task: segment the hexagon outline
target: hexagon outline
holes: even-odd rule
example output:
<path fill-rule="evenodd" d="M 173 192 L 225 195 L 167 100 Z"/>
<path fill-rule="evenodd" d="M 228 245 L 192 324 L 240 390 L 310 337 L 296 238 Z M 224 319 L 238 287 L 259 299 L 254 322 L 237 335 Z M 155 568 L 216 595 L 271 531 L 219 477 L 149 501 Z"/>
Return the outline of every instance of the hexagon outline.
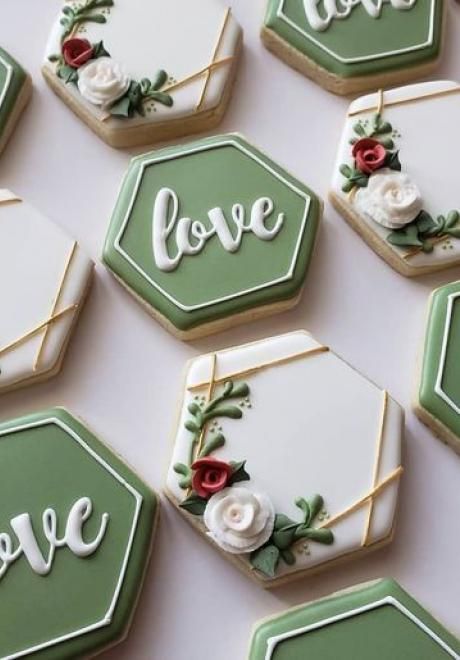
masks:
<path fill-rule="evenodd" d="M 101 620 L 89 625 L 56 638 L 27 649 L 21 650 L 0 660 L 13 660 L 42 650 L 111 624 L 113 613 L 116 607 L 125 576 L 137 526 L 143 498 L 141 494 L 120 475 L 68 425 L 56 417 L 50 417 L 36 422 L 27 423 L 12 427 L 0 432 L 0 437 L 31 428 L 35 428 L 49 424 L 57 425 L 69 435 L 108 472 L 132 494 L 136 501 L 136 507 L 127 547 L 113 597 L 108 610 Z"/>
<path fill-rule="evenodd" d="M 13 68 L 0 54 L 0 62 L 5 68 L 7 73 L 6 78 L 5 84 L 0 94 L 0 108 L 3 103 L 7 94 L 13 75 Z"/>
<path fill-rule="evenodd" d="M 267 648 L 264 660 L 271 660 L 274 650 L 279 643 L 287 639 L 301 635 L 328 625 L 334 623 L 348 619 L 352 617 L 386 605 L 391 605 L 408 618 L 420 629 L 426 634 L 455 660 L 460 660 L 460 656 L 440 637 L 427 625 L 422 621 L 396 598 L 392 596 L 387 596 L 383 598 L 354 609 L 322 620 L 304 627 L 282 633 L 276 636 L 270 637 L 267 641 Z"/>
<path fill-rule="evenodd" d="M 181 155 L 190 154 L 231 145 L 247 155 L 305 200 L 305 210 L 290 267 L 286 275 L 248 289 L 216 299 L 194 305 L 187 305 L 183 304 L 165 290 L 148 275 L 121 246 L 121 241 L 134 206 L 145 168 L 154 163 L 177 159 L 177 153 L 167 155 L 152 157 L 142 163 L 136 181 L 128 208 L 114 243 L 115 250 L 145 279 L 158 291 L 177 307 L 183 311 L 190 312 L 218 304 L 225 301 L 244 296 L 248 294 L 283 282 L 292 279 L 297 262 L 302 240 L 304 235 L 311 201 L 311 197 L 283 177 L 248 148 L 231 137 L 226 137 L 214 143 L 188 147 L 181 151 Z M 145 158 L 141 155 L 140 159 Z"/>
<path fill-rule="evenodd" d="M 447 355 L 447 347 L 451 329 L 451 322 L 455 299 L 460 298 L 460 292 L 456 293 L 453 293 L 448 296 L 448 304 L 442 342 L 441 355 L 436 379 L 435 386 L 435 393 L 439 396 L 453 409 L 456 414 L 460 415 L 460 407 L 447 394 L 443 389 L 442 383 Z"/>
<path fill-rule="evenodd" d="M 347 64 L 351 64 L 383 58 L 423 49 L 428 46 L 432 45 L 434 36 L 434 27 L 435 5 L 436 0 L 431 0 L 430 21 L 428 37 L 425 42 L 409 47 L 391 51 L 384 52 L 377 55 L 372 55 L 357 57 L 346 58 L 341 56 L 337 53 L 323 44 L 317 39 L 305 31 L 283 12 L 285 0 L 280 0 L 278 8 L 276 13 L 278 18 L 283 21 L 328 54 L 340 62 Z"/>

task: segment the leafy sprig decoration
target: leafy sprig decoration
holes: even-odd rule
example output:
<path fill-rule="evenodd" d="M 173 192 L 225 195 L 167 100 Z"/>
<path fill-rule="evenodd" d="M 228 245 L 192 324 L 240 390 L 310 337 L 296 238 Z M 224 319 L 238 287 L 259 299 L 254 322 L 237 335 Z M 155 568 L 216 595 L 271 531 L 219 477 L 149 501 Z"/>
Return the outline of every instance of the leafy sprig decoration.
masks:
<path fill-rule="evenodd" d="M 359 140 L 365 138 L 372 138 L 381 144 L 386 149 L 386 158 L 383 166 L 397 171 L 401 171 L 401 164 L 399 160 L 399 152 L 395 150 L 394 133 L 392 125 L 388 122 L 384 121 L 380 113 L 376 113 L 368 120 L 359 120 L 353 126 L 353 130 L 356 136 L 350 139 L 350 144 L 354 145 Z M 354 165 L 342 164 L 339 169 L 346 180 L 342 186 L 343 192 L 348 193 L 356 187 L 367 187 L 370 174 L 363 172 Z"/>
<path fill-rule="evenodd" d="M 243 415 L 241 407 L 232 403 L 236 399 L 246 398 L 250 392 L 249 386 L 245 382 L 235 383 L 230 379 L 224 385 L 222 392 L 210 400 L 206 405 L 200 406 L 195 400 L 188 405 L 188 411 L 191 416 L 185 423 L 185 428 L 193 434 L 191 442 L 189 461 L 187 465 L 183 463 L 176 463 L 173 467 L 174 471 L 181 476 L 179 484 L 182 489 L 186 489 L 191 486 L 192 476 L 191 466 L 195 459 L 208 456 L 216 450 L 225 445 L 225 436 L 220 432 L 211 434 L 195 458 L 195 452 L 199 439 L 209 421 L 221 417 L 233 419 L 241 419 Z"/>
<path fill-rule="evenodd" d="M 64 28 L 61 40 L 62 42 L 78 28 L 81 23 L 88 22 L 98 23 L 101 24 L 106 23 L 107 18 L 102 12 L 94 13 L 97 10 L 108 8 L 114 6 L 114 0 L 86 0 L 86 2 L 71 5 L 69 4 L 64 6 L 60 23 Z"/>
<path fill-rule="evenodd" d="M 145 116 L 145 103 L 149 101 L 157 102 L 167 107 L 172 107 L 173 103 L 173 99 L 170 94 L 161 91 L 168 79 L 168 74 L 163 70 L 159 70 L 152 80 L 145 78 L 138 82 L 132 81 L 126 94 L 113 105 L 109 109 L 111 115 L 117 117 L 132 117 L 137 113 L 142 116 Z"/>
<path fill-rule="evenodd" d="M 252 567 L 268 577 L 274 576 L 280 560 L 291 566 L 296 562 L 296 557 L 292 549 L 300 540 L 305 539 L 325 545 L 331 545 L 334 541 L 334 535 L 330 529 L 314 527 L 315 521 L 323 510 L 325 500 L 319 495 L 314 495 L 311 499 L 307 500 L 301 497 L 297 498 L 295 504 L 303 513 L 301 522 L 294 521 L 284 514 L 277 514 L 275 518 L 274 531 L 266 544 L 252 553 L 250 559 Z"/>
<path fill-rule="evenodd" d="M 440 214 L 435 220 L 427 211 L 422 210 L 414 221 L 402 228 L 392 231 L 387 237 L 388 242 L 393 245 L 399 247 L 408 247 L 417 248 L 421 251 L 428 253 L 432 252 L 436 243 L 449 237 L 460 238 L 460 213 L 456 210 L 452 210 L 445 216 Z"/>

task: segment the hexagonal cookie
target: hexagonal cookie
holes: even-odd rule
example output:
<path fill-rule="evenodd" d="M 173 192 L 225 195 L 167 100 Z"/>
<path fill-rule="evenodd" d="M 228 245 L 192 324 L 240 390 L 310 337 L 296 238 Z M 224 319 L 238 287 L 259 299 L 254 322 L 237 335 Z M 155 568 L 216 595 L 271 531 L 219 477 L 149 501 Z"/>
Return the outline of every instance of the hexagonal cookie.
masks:
<path fill-rule="evenodd" d="M 66 1 L 53 27 L 47 46 L 43 74 L 52 88 L 77 115 L 108 144 L 117 147 L 140 145 L 210 129 L 220 122 L 229 101 L 242 43 L 242 32 L 230 10 L 215 0 L 168 0 L 163 2 L 147 0 L 82 0 Z"/>
<path fill-rule="evenodd" d="M 430 306 L 415 407 L 415 411 L 419 418 L 456 451 L 460 454 L 460 372 L 457 351 L 460 346 L 460 282 L 457 281 L 434 291 L 430 299 Z"/>
<path fill-rule="evenodd" d="M 32 91 L 32 85 L 30 76 L 24 70 L 7 52 L 0 48 L 0 153 L 2 152 L 21 114 L 28 102 Z"/>
<path fill-rule="evenodd" d="M 222 135 L 143 155 L 133 159 L 124 180 L 112 218 L 103 255 L 104 262 L 118 278 L 166 328 L 182 339 L 190 339 L 219 331 L 228 326 L 293 307 L 299 299 L 309 264 L 321 211 L 321 202 L 311 191 L 238 135 Z"/>
<path fill-rule="evenodd" d="M 460 110 L 460 85 L 445 80 L 408 86 L 359 98 L 351 104 L 342 135 L 330 193 L 331 201 L 339 212 L 376 252 L 402 275 L 414 276 L 447 268 L 460 263 L 460 205 L 456 170 L 448 163 L 447 154 L 460 148 L 460 135 L 452 129 Z M 436 130 L 429 129 L 440 116 L 443 120 L 436 123 Z"/>
<path fill-rule="evenodd" d="M 264 587 L 270 587 L 313 573 L 356 555 L 364 554 L 389 542 L 393 534 L 401 465 L 402 409 L 389 396 L 305 332 L 300 331 L 196 358 L 188 366 L 165 493 L 185 518 L 229 560 Z"/>
<path fill-rule="evenodd" d="M 261 38 L 267 47 L 290 65 L 325 88 L 337 94 L 349 94 L 408 81 L 426 75 L 434 69 L 440 57 L 442 43 L 445 5 L 444 0 L 361 0 L 341 4 L 324 0 L 268 0 L 268 4 Z"/>
<path fill-rule="evenodd" d="M 255 629 L 248 660 L 290 660 L 304 658 L 315 658 L 323 660 L 370 660 L 387 660 L 399 658 L 406 660 L 460 660 L 460 642 L 425 610 L 393 580 L 383 579 L 351 588 L 287 611 L 260 623 Z"/>
<path fill-rule="evenodd" d="M 89 657 L 121 640 L 126 635 L 143 579 L 158 511 L 157 497 L 130 469 L 79 422 L 63 409 L 51 409 L 0 425 L 0 479 L 3 487 L 0 508 L 0 612 L 2 623 L 0 654 L 2 658 L 32 657 L 42 660 Z"/>
<path fill-rule="evenodd" d="M 93 264 L 81 249 L 77 242 L 35 209 L 8 190 L 0 190 L 0 302 L 2 310 L 2 320 L 0 326 L 0 393 L 46 379 L 56 374 L 60 369 L 70 337 L 75 326 L 90 286 L 93 269 Z"/>

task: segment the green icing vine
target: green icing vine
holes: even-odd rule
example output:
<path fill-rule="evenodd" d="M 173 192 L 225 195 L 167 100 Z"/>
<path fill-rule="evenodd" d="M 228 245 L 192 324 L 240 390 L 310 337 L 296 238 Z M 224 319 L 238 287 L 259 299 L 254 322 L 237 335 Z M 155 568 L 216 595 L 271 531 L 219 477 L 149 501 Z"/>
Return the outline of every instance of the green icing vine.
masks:
<path fill-rule="evenodd" d="M 64 29 L 61 40 L 61 53 L 49 55 L 49 61 L 56 64 L 56 74 L 67 84 L 72 83 L 78 86 L 79 76 L 79 70 L 83 65 L 102 57 L 112 58 L 102 41 L 92 44 L 85 39 L 72 37 L 81 25 L 88 22 L 103 24 L 107 22 L 107 15 L 97 10 L 109 9 L 115 5 L 114 0 L 88 0 L 84 3 L 64 6 L 60 22 Z M 106 108 L 110 115 L 119 118 L 130 118 L 136 115 L 145 116 L 146 112 L 146 107 L 149 102 L 158 103 L 168 108 L 172 107 L 174 102 L 172 96 L 163 89 L 170 79 L 166 71 L 159 69 L 152 79 L 144 77 L 141 81 L 131 80 L 128 88 L 122 96 L 111 103 Z M 72 57 L 67 54 L 70 45 L 77 41 L 81 42 L 76 46 L 86 51 Z"/>
<path fill-rule="evenodd" d="M 192 486 L 195 461 L 208 457 L 216 450 L 224 446 L 226 441 L 218 425 L 196 455 L 198 441 L 208 423 L 220 417 L 226 417 L 232 419 L 241 419 L 243 415 L 242 406 L 250 407 L 249 398 L 250 390 L 246 383 L 235 384 L 231 379 L 225 383 L 222 391 L 206 404 L 204 397 L 196 397 L 194 401 L 187 406 L 191 416 L 184 424 L 185 428 L 192 433 L 192 437 L 188 464 L 178 462 L 172 467 L 179 476 L 179 484 L 182 489 L 189 491 L 187 496 L 179 506 L 194 516 L 203 516 L 208 502 L 208 497 L 203 497 L 193 490 Z M 284 514 L 276 514 L 272 534 L 267 542 L 250 554 L 249 559 L 252 567 L 268 577 L 273 577 L 281 560 L 291 566 L 297 561 L 293 549 L 302 539 L 330 546 L 334 541 L 334 536 L 331 530 L 313 526 L 317 519 L 323 520 L 326 516 L 323 498 L 319 495 L 315 495 L 309 500 L 299 497 L 295 503 L 303 513 L 301 521 L 294 521 Z M 246 470 L 246 461 L 229 463 L 229 476 L 224 487 L 230 487 L 239 482 L 250 480 L 250 476 Z M 235 399 L 245 399 L 237 405 L 230 402 Z"/>
<path fill-rule="evenodd" d="M 355 158 L 353 166 L 342 164 L 339 169 L 346 180 L 342 186 L 343 192 L 348 193 L 357 188 L 367 187 L 370 176 L 380 168 L 386 167 L 400 172 L 402 168 L 399 158 L 399 151 L 395 150 L 395 138 L 401 137 L 393 128 L 391 124 L 383 119 L 380 113 L 376 113 L 368 120 L 359 120 L 353 126 L 354 137 L 350 140 L 350 144 L 354 146 L 361 140 L 371 139 L 385 149 L 385 157 L 375 170 L 368 172 L 363 171 Z M 399 248 L 413 248 L 428 253 L 432 252 L 436 243 L 449 237 L 460 238 L 460 213 L 456 210 L 452 210 L 445 216 L 440 214 L 436 219 L 423 209 L 415 219 L 399 229 L 392 230 L 385 239 L 392 245 Z"/>

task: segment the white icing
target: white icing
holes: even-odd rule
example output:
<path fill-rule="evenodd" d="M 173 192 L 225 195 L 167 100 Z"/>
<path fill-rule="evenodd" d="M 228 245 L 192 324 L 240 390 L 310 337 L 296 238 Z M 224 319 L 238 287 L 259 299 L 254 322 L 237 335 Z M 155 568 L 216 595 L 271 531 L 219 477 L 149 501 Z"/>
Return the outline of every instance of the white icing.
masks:
<path fill-rule="evenodd" d="M 9 522 L 19 544 L 14 550 L 14 542 L 8 534 L 4 532 L 0 534 L 0 579 L 4 576 L 11 564 L 23 555 L 34 572 L 42 576 L 48 575 L 52 568 L 56 549 L 67 546 L 74 554 L 80 557 L 87 557 L 95 553 L 103 540 L 109 520 L 109 514 L 103 513 L 99 530 L 92 542 L 84 542 L 82 534 L 83 523 L 87 521 L 92 512 L 92 502 L 90 498 L 84 497 L 76 501 L 70 510 L 67 521 L 65 535 L 61 538 L 57 537 L 57 515 L 54 509 L 49 508 L 44 511 L 42 519 L 43 532 L 49 544 L 49 549 L 47 559 L 43 555 L 36 538 L 29 513 L 23 513 L 12 518 Z"/>
<path fill-rule="evenodd" d="M 383 119 L 389 121 L 400 136 L 395 139 L 403 170 L 415 182 L 423 197 L 423 208 L 434 217 L 447 214 L 451 210 L 460 209 L 457 168 L 452 167 L 446 153 L 460 153 L 460 133 L 455 129 L 460 111 L 460 85 L 450 81 L 433 81 L 389 90 L 384 93 Z M 378 94 L 370 94 L 359 98 L 351 104 L 349 111 L 353 116 L 346 118 L 333 175 L 332 190 L 345 201 L 348 197 L 341 189 L 345 179 L 338 169 L 343 162 L 352 165 L 351 147 L 349 140 L 354 137 L 353 126 L 359 119 L 368 119 L 372 113 L 360 113 L 363 109 L 378 107 Z M 443 249 L 443 243 L 435 245 L 432 253 L 421 252 L 413 256 L 408 263 L 415 267 L 423 267 L 435 264 L 452 264 L 460 260 L 460 240 L 452 238 L 450 249 Z M 389 230 L 377 224 L 364 214 L 362 218 L 375 234 L 401 258 L 402 251 L 386 241 Z M 418 101 L 385 106 L 385 103 L 406 101 L 415 97 Z"/>
<path fill-rule="evenodd" d="M 410 10 L 418 0 L 303 0 L 304 9 L 307 20 L 312 28 L 317 31 L 325 31 L 335 19 L 344 19 L 350 16 L 353 8 L 361 4 L 370 17 L 377 19 L 381 16 L 382 10 L 384 4 L 390 4 L 395 10 Z"/>
<path fill-rule="evenodd" d="M 267 493 L 277 513 L 283 513 L 295 520 L 301 521 L 301 513 L 294 501 L 300 496 L 307 498 L 317 493 L 324 497 L 326 508 L 331 517 L 343 511 L 371 491 L 382 405 L 382 391 L 330 351 L 308 358 L 297 359 L 240 378 L 249 384 L 252 407 L 244 409 L 242 420 L 220 420 L 226 440 L 225 446 L 213 453 L 214 457 L 228 462 L 245 460 L 250 479 L 246 484 L 254 492 Z M 288 357 L 319 346 L 318 342 L 304 332 L 296 332 L 217 353 L 217 378 L 225 378 L 234 373 Z M 314 566 L 360 550 L 368 512 L 366 505 L 333 526 L 335 539 L 332 545 L 310 544 L 311 555 L 297 554 L 294 567 L 280 562 L 276 575 L 283 575 Z M 387 477 L 400 465 L 403 411 L 389 396 L 383 436 L 379 481 Z M 179 417 L 171 465 L 167 478 L 167 488 L 179 502 L 187 495 L 178 485 L 178 476 L 171 467 L 176 463 L 188 463 L 191 435 L 184 425 L 190 415 L 187 408 L 197 393 L 207 395 L 205 387 L 195 391 L 186 389 Z M 374 543 L 387 537 L 392 529 L 397 500 L 398 484 L 397 479 L 375 498 L 369 540 Z M 207 355 L 193 360 L 186 377 L 186 388 L 208 381 L 211 373 L 211 356 Z"/>
<path fill-rule="evenodd" d="M 262 546 L 270 538 L 274 525 L 275 513 L 272 503 L 266 494 L 251 492 L 248 488 L 232 486 L 213 495 L 208 501 L 203 518 L 210 536 L 219 547 L 232 554 L 241 554 L 251 552 Z"/>
<path fill-rule="evenodd" d="M 101 614 L 101 618 L 95 622 L 91 622 L 79 629 L 70 630 L 55 638 L 47 640 L 41 639 L 33 646 L 19 650 L 15 650 L 12 654 L 7 656 L 9 660 L 15 660 L 29 655 L 50 647 L 79 635 L 83 635 L 110 625 L 112 621 L 113 614 L 118 603 L 130 557 L 135 535 L 137 531 L 143 498 L 140 493 L 69 426 L 63 421 L 57 417 L 49 417 L 41 420 L 8 428 L 0 433 L 0 438 L 27 429 L 45 427 L 50 424 L 54 424 L 66 432 L 68 441 L 74 442 L 95 461 L 99 464 L 102 469 L 106 472 L 126 490 L 133 499 L 133 516 L 121 564 L 107 610 Z M 7 555 L 14 555 L 11 538 L 8 534 L 2 533 L 0 537 L 0 560 Z M 72 541 L 79 544 L 78 533 L 72 536 Z M 88 509 L 82 506 L 79 515 Z M 16 551 L 20 554 L 23 550 L 19 547 Z"/>
<path fill-rule="evenodd" d="M 358 211 L 384 227 L 392 229 L 398 229 L 403 227 L 414 220 L 423 208 L 423 204 L 421 194 L 416 185 L 405 172 L 396 171 L 384 168 L 374 173 L 369 177 L 367 187 L 359 189 L 354 198 L 354 204 Z"/>
<path fill-rule="evenodd" d="M 125 94 L 130 85 L 130 78 L 121 64 L 109 57 L 101 57 L 87 63 L 79 69 L 78 86 L 80 92 L 84 98 L 93 104 L 105 108 L 109 106 L 115 101 Z"/>
<path fill-rule="evenodd" d="M 180 309 L 186 311 L 191 311 L 212 306 L 226 300 L 242 297 L 251 292 L 272 286 L 292 279 L 297 263 L 303 237 L 306 230 L 311 199 L 307 194 L 281 173 L 260 157 L 248 145 L 247 147 L 230 134 L 224 136 L 212 144 L 193 143 L 166 155 L 160 151 L 158 155 L 141 156 L 131 162 L 133 163 L 140 162 L 139 170 L 126 213 L 121 224 L 120 229 L 114 241 L 114 248 L 146 281 Z M 296 245 L 287 272 L 279 277 L 268 281 L 263 281 L 250 287 L 197 304 L 189 304 L 187 300 L 182 300 L 170 294 L 168 290 L 159 285 L 125 249 L 122 245 L 122 240 L 129 223 L 131 216 L 145 172 L 148 168 L 156 163 L 162 163 L 190 154 L 195 154 L 227 146 L 231 146 L 247 156 L 281 182 L 302 199 L 305 205 L 296 241 Z M 241 209 L 234 212 L 238 218 Z M 278 223 L 281 228 L 281 218 L 278 218 Z"/>
<path fill-rule="evenodd" d="M 226 8 L 222 3 L 216 0 L 168 0 L 164 2 L 148 0 L 115 0 L 106 24 L 86 23 L 84 35 L 92 44 L 103 40 L 105 48 L 116 61 L 120 63 L 133 79 L 153 78 L 158 70 L 163 69 L 177 81 L 183 80 L 209 66 L 221 29 Z M 175 104 L 170 108 L 156 103 L 156 110 L 143 117 L 137 115 L 129 120 L 129 125 L 141 125 L 187 117 L 195 114 L 206 78 L 205 73 L 201 77 L 171 92 Z M 212 70 L 201 111 L 211 110 L 221 103 L 232 65 L 230 61 Z M 217 60 L 234 57 L 241 35 L 241 29 L 231 14 L 218 53 Z M 48 66 L 55 67 L 47 61 L 49 56 L 60 52 L 62 28 L 58 14 L 46 47 L 45 60 Z M 74 85 L 67 85 L 67 90 L 95 117 L 101 119 L 105 113 L 102 109 L 83 99 Z M 109 118 L 109 124 L 126 127 L 126 119 Z"/>
<path fill-rule="evenodd" d="M 276 649 L 280 642 L 308 633 L 321 628 L 371 611 L 383 606 L 390 606 L 394 607 L 405 616 L 411 620 L 415 625 L 432 639 L 437 644 L 442 648 L 455 660 L 460 660 L 460 656 L 438 635 L 412 612 L 395 598 L 391 596 L 387 596 L 379 600 L 367 604 L 321 620 L 303 627 L 287 631 L 271 637 L 267 639 L 267 646 L 264 660 L 271 660 Z"/>
<path fill-rule="evenodd" d="M 430 0 L 430 8 L 429 23 L 425 34 L 420 42 L 416 42 L 409 46 L 389 50 L 385 43 L 376 44 L 376 52 L 368 55 L 356 56 L 345 56 L 336 49 L 327 46 L 319 36 L 317 37 L 309 32 L 285 14 L 284 9 L 286 0 L 279 0 L 279 5 L 277 9 L 277 17 L 288 25 L 306 39 L 338 61 L 345 64 L 353 64 L 361 62 L 371 61 L 421 50 L 433 44 L 434 36 L 436 0 Z M 346 0 L 342 3 L 344 6 L 344 12 L 353 0 Z"/>
<path fill-rule="evenodd" d="M 245 232 L 251 232 L 261 240 L 267 241 L 275 238 L 282 228 L 284 221 L 284 214 L 279 212 L 273 229 L 268 229 L 265 224 L 266 219 L 272 214 L 274 207 L 273 201 L 267 197 L 258 198 L 252 206 L 249 220 L 246 220 L 246 211 L 242 204 L 236 203 L 232 206 L 230 220 L 226 216 L 224 210 L 219 207 L 209 210 L 207 214 L 211 225 L 209 229 L 199 220 L 193 220 L 189 218 L 179 218 L 179 208 L 180 202 L 175 191 L 168 188 L 161 188 L 156 197 L 153 210 L 152 231 L 153 253 L 156 266 L 163 271 L 172 271 L 177 268 L 184 255 L 192 256 L 200 253 L 209 239 L 214 236 L 218 238 L 224 250 L 231 253 L 236 252 L 240 246 Z M 177 249 L 177 254 L 172 258 L 168 253 L 167 240 L 174 232 Z M 229 223 L 233 225 L 232 230 Z"/>
<path fill-rule="evenodd" d="M 62 230 L 25 202 L 0 205 L 0 303 L 1 307 L 0 340 L 0 350 L 49 319 L 73 242 Z M 6 388 L 53 369 L 59 359 L 71 329 L 74 315 L 70 312 L 48 326 L 47 337 L 40 360 L 34 372 L 34 365 L 45 329 L 4 354 L 0 353 L 0 390 Z M 62 289 L 58 311 L 72 305 L 79 305 L 82 301 L 92 270 L 92 263 L 79 246 L 74 255 Z"/>

